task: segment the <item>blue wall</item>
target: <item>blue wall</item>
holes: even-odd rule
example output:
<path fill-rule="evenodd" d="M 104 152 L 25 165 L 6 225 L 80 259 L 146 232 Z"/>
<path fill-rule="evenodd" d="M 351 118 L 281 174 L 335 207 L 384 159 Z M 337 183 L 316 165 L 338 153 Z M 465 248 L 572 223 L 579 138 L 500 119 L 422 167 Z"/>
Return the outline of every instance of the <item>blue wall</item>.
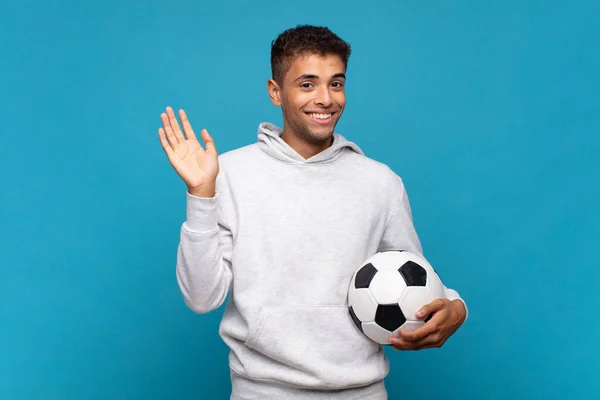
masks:
<path fill-rule="evenodd" d="M 216 333 L 223 308 L 202 316 L 186 309 L 175 280 L 175 258 L 180 226 L 185 217 L 185 186 L 168 163 L 158 140 L 159 115 L 166 105 L 186 109 L 195 128 L 209 127 L 221 153 L 254 142 L 260 121 L 282 122 L 267 96 L 270 42 L 283 30 L 300 23 L 325 24 L 351 43 L 353 50 L 348 72 L 348 106 L 337 130 L 360 145 L 367 155 L 390 165 L 405 181 L 426 255 L 451 287 L 456 288 L 469 303 L 470 319 L 441 349 L 407 353 L 386 349 L 393 365 L 387 383 L 391 399 L 519 399 L 592 398 L 599 396 L 598 365 L 600 358 L 597 242 L 599 235 L 600 69 L 598 2 L 387 2 L 217 2 L 149 1 L 43 2 L 3 4 L 0 20 L 0 114 L 2 118 L 0 242 L 0 399 L 226 399 L 229 393 L 227 350 Z"/>

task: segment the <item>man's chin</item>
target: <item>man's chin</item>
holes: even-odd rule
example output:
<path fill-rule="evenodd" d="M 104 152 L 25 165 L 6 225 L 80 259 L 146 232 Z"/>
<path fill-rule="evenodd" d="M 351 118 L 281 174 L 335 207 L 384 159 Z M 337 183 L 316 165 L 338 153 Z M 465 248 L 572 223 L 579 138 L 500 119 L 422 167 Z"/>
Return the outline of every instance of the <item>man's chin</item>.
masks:
<path fill-rule="evenodd" d="M 321 138 L 325 140 L 332 136 L 334 132 L 335 124 L 336 123 L 334 123 L 322 126 L 307 126 L 307 131 L 310 132 L 310 135 L 316 138 Z"/>
<path fill-rule="evenodd" d="M 333 134 L 333 130 L 331 129 L 323 130 L 325 129 L 317 130 L 312 130 L 312 128 L 309 132 L 309 135 L 313 142 L 318 143 L 322 143 L 327 141 L 331 138 Z"/>
<path fill-rule="evenodd" d="M 322 144 L 330 140 L 334 132 L 334 129 L 337 121 L 326 125 L 316 124 L 309 121 L 308 123 L 298 124 L 296 130 L 301 136 L 312 143 L 317 144 Z"/>

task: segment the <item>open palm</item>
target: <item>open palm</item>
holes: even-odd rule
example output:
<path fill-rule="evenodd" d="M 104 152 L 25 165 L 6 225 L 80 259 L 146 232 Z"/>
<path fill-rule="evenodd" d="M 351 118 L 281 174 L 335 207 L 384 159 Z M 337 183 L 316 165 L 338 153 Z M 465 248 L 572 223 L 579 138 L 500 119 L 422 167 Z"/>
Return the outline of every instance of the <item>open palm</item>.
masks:
<path fill-rule="evenodd" d="M 207 186 L 214 186 L 219 170 L 218 155 L 212 138 L 204 128 L 201 133 L 202 138 L 206 146 L 206 150 L 201 146 L 184 111 L 180 110 L 179 112 L 182 124 L 186 136 L 185 138 L 180 128 L 176 117 L 171 107 L 167 107 L 166 112 L 161 114 L 161 118 L 163 125 L 159 130 L 159 138 L 170 163 L 189 188 L 192 189 Z"/>

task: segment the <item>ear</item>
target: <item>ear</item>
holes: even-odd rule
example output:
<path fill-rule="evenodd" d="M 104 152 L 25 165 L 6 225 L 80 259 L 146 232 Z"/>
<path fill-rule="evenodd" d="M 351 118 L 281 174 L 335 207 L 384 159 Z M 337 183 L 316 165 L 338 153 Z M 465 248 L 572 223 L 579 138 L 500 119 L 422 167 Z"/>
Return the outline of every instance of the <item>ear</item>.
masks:
<path fill-rule="evenodd" d="M 279 85 L 274 79 L 270 78 L 268 81 L 267 85 L 269 96 L 272 102 L 275 106 L 281 106 L 281 89 Z"/>

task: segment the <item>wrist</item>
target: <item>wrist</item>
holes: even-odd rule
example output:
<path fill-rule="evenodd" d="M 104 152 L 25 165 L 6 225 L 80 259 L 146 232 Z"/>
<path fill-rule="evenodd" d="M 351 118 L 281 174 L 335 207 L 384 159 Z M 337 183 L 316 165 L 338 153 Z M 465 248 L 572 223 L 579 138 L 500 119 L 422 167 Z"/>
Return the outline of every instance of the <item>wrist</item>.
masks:
<path fill-rule="evenodd" d="M 201 198 L 212 198 L 215 196 L 216 192 L 215 185 L 205 185 L 203 186 L 196 187 L 190 188 L 188 188 L 188 193 L 193 196 Z"/>
<path fill-rule="evenodd" d="M 466 317 L 466 309 L 465 305 L 462 300 L 458 299 L 457 299 L 452 300 L 452 301 L 454 308 L 459 315 L 461 321 L 464 321 Z"/>

